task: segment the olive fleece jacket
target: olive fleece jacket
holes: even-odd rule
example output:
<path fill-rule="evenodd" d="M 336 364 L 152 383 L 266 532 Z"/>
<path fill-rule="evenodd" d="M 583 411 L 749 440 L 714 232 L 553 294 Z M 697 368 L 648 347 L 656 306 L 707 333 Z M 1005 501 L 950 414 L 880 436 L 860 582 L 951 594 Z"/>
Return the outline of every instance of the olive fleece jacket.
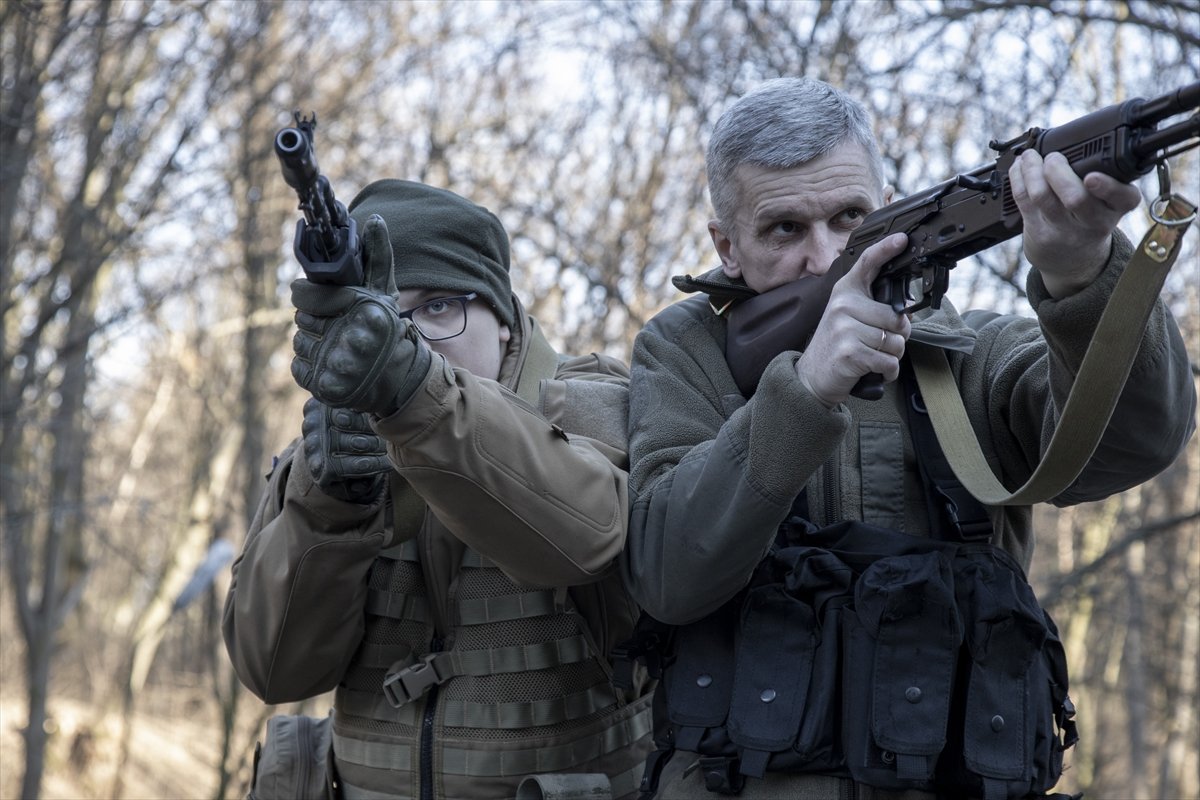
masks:
<path fill-rule="evenodd" d="M 320 491 L 292 442 L 274 469 L 238 560 L 225 606 L 223 630 L 229 655 L 242 682 L 268 704 L 311 697 L 336 687 L 363 635 L 368 572 L 382 550 L 417 536 L 427 584 L 438 588 L 428 599 L 438 631 L 449 628 L 446 597 L 467 546 L 495 564 L 517 584 L 541 587 L 568 587 L 604 653 L 630 633 L 638 611 L 623 588 L 615 562 L 625 543 L 628 503 L 625 444 L 627 368 L 605 356 L 555 357 L 533 322 L 522 310 L 496 383 L 453 368 L 435 353 L 423 386 L 400 411 L 373 424 L 385 441 L 395 468 L 388 497 L 367 505 L 344 502 Z M 513 391 L 529 366 L 526 356 L 535 345 L 548 355 L 549 373 L 531 385 L 541 407 L 537 409 Z"/>
<path fill-rule="evenodd" d="M 715 314 L 706 297 L 696 296 L 670 306 L 650 321 L 634 342 L 630 390 L 631 531 L 621 570 L 634 597 L 655 619 L 681 625 L 714 612 L 745 585 L 801 491 L 805 492 L 811 519 L 818 526 L 852 519 L 920 534 L 928 529 L 924 498 L 904 408 L 905 394 L 892 383 L 877 402 L 853 398 L 830 410 L 804 389 L 793 367 L 800 353 L 786 350 L 770 361 L 752 398 L 742 397 L 725 361 L 726 318 Z M 1058 301 L 1050 297 L 1036 270 L 1030 273 L 1026 290 L 1037 319 L 974 310 L 960 315 L 944 300 L 940 310 L 924 310 L 914 318 L 912 340 L 945 348 L 972 424 L 990 465 L 1010 491 L 1025 483 L 1044 453 L 1098 319 L 1133 249 L 1118 231 L 1104 273 L 1088 288 Z M 1151 316 L 1129 378 L 1100 445 L 1077 480 L 1052 502 L 1062 506 L 1101 499 L 1146 481 L 1171 463 L 1194 431 L 1196 400 L 1187 354 L 1175 321 L 1160 300 Z M 1030 506 L 988 507 L 994 530 L 993 543 L 1012 553 L 1028 571 L 1033 549 Z M 690 283 L 712 287 L 724 280 L 719 268 Z"/>

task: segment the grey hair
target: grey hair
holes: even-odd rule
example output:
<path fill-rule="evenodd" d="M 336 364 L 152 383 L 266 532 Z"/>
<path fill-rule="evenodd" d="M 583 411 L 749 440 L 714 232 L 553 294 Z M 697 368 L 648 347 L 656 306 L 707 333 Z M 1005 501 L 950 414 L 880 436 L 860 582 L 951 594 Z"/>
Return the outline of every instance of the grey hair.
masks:
<path fill-rule="evenodd" d="M 726 230 L 736 213 L 739 200 L 734 173 L 739 165 L 745 163 L 767 168 L 790 169 L 829 153 L 844 142 L 851 141 L 863 146 L 881 190 L 885 182 L 882 159 L 864 106 L 843 92 L 822 81 L 804 78 L 780 78 L 765 82 L 743 96 L 723 112 L 716 125 L 708 146 L 706 166 L 710 195 L 719 225 Z"/>

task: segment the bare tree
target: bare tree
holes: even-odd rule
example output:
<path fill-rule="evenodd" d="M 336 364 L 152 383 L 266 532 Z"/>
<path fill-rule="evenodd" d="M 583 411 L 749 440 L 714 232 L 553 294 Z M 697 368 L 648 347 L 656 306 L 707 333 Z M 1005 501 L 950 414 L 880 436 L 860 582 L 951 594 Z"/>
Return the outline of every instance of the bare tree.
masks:
<path fill-rule="evenodd" d="M 202 8 L 189 3 L 176 6 L 22 3 L 5 7 L 5 39 L 20 43 L 7 67 L 18 87 L 5 107 L 3 138 L 15 146 L 5 165 L 5 209 L 0 219 L 6 264 L 21 265 L 21 276 L 4 281 L 6 332 L 12 313 L 26 320 L 18 346 L 4 351 L 5 388 L 3 402 L 6 546 L 19 621 L 26 646 L 29 718 L 25 733 L 27 755 L 22 797 L 37 797 L 43 765 L 45 704 L 55 634 L 80 598 L 89 566 L 85 553 L 85 469 L 89 438 L 85 399 L 90 375 L 89 342 L 98 330 L 97 303 L 111 276 L 112 264 L 159 202 L 165 186 L 177 170 L 175 158 L 199 123 L 184 107 L 192 71 L 179 48 L 163 32 L 183 33 L 202 18 Z M 47 497 L 40 507 L 30 508 L 30 497 Z M 61 106 L 76 102 L 68 122 Z"/>
<path fill-rule="evenodd" d="M 1193 79 L 1199 31 L 1193 4 L 1180 2 L 937 0 L 925 3 L 758 0 L 621 0 L 484 5 L 449 2 L 182 3 L 18 0 L 0 5 L 0 367 L 0 511 L 3 515 L 7 603 L 20 625 L 29 711 L 23 796 L 35 797 L 47 744 L 48 702 L 83 691 L 96 716 L 121 714 L 124 738 L 155 697 L 199 682 L 218 765 L 210 783 L 159 792 L 233 795 L 268 708 L 246 699 L 225 659 L 216 628 L 221 582 L 198 604 L 173 612 L 174 597 L 215 537 L 239 544 L 270 456 L 296 434 L 302 395 L 291 381 L 288 282 L 299 274 L 289 252 L 295 205 L 271 151 L 272 134 L 297 110 L 319 113 L 319 162 L 344 202 L 377 177 L 420 179 L 458 191 L 498 212 L 513 238 L 513 283 L 562 350 L 627 355 L 637 329 L 676 296 L 670 277 L 712 268 L 703 146 L 726 103 L 759 81 L 784 74 L 825 77 L 861 97 L 872 108 L 890 179 L 902 196 L 994 157 L 987 143 Z M 1063 629 L 1084 736 L 1062 788 L 1104 795 L 1185 796 L 1200 792 L 1197 654 L 1200 650 L 1200 446 L 1193 442 L 1184 459 L 1139 491 L 1068 510 L 1038 509 L 1041 539 L 1032 578 Z M 959 266 L 952 275 L 951 300 L 1023 314 L 1026 264 L 1014 241 Z M 1191 344 L 1200 341 L 1200 265 L 1191 244 L 1163 293 Z M 1175 164 L 1178 187 L 1200 185 L 1198 160 L 1192 155 Z M 1127 232 L 1138 237 L 1146 223 L 1131 215 Z M 106 772 L 109 795 L 123 788 Z"/>

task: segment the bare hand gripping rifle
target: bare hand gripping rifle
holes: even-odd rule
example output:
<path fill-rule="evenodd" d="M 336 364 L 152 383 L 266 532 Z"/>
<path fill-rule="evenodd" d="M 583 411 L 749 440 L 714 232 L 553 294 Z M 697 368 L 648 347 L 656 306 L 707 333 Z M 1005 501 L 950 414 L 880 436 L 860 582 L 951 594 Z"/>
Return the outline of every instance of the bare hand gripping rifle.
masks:
<path fill-rule="evenodd" d="M 316 126 L 316 114 L 303 118 L 298 110 L 294 115 L 296 126 L 284 128 L 276 134 L 274 146 L 285 181 L 297 192 L 305 218 L 297 222 L 293 250 L 309 281 L 316 283 L 355 286 L 363 284 L 363 273 L 356 222 L 349 215 L 344 205 L 336 200 L 330 182 L 320 171 L 314 150 L 313 133 Z"/>
<path fill-rule="evenodd" d="M 819 322 L 833 284 L 851 268 L 865 249 L 898 231 L 908 234 L 908 249 L 884 266 L 872 285 L 872 295 L 901 314 L 939 306 L 948 286 L 949 271 L 962 259 L 1017 236 L 1024 228 L 1008 182 L 1008 170 L 1022 152 L 1032 149 L 1043 155 L 1060 151 L 1080 177 L 1096 171 L 1129 182 L 1158 168 L 1161 193 L 1150 210 L 1156 222 L 1171 196 L 1167 159 L 1200 145 L 1200 81 L 1150 100 L 1139 98 L 1108 107 L 1051 129 L 1032 128 L 1011 140 L 988 144 L 1000 154 L 993 162 L 872 212 L 850 236 L 841 255 L 822 279 L 804 279 L 742 301 L 730 313 L 727 358 L 743 391 L 754 386 L 770 358 L 786 349 L 802 349 Z M 852 394 L 874 400 L 883 394 L 882 377 L 874 373 L 860 380 Z M 1191 116 L 1160 129 L 1159 123 L 1190 110 Z M 778 313 L 783 307 L 796 308 L 797 314 Z"/>

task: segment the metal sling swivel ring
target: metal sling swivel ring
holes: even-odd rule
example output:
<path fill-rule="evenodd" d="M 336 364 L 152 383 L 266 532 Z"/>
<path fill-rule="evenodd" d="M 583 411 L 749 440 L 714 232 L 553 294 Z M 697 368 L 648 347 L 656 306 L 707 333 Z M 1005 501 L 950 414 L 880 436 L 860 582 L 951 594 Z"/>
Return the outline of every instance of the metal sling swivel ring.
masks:
<path fill-rule="evenodd" d="M 1169 168 L 1165 162 L 1159 162 L 1158 167 L 1160 194 L 1150 205 L 1149 214 L 1155 224 L 1147 234 L 1139 247 L 1149 259 L 1160 264 L 1167 262 L 1190 224 L 1197 216 L 1197 207 L 1181 196 L 1171 192 Z"/>
<path fill-rule="evenodd" d="M 1149 215 L 1155 223 L 1168 227 L 1175 227 L 1186 226 L 1196 219 L 1196 208 L 1181 197 L 1172 194 L 1169 163 L 1164 160 L 1157 163 L 1157 172 L 1159 183 L 1159 196 L 1150 204 Z M 1172 218 L 1164 216 L 1173 199 L 1179 200 L 1192 209 L 1189 214 L 1180 218 Z"/>

